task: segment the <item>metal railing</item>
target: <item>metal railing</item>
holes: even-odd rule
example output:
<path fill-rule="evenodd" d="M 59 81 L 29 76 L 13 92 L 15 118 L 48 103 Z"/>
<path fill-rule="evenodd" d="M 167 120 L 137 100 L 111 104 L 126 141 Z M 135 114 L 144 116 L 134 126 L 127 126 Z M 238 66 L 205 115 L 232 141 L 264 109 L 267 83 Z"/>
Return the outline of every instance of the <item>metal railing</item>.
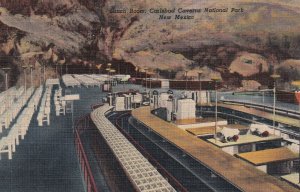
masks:
<path fill-rule="evenodd" d="M 238 104 L 242 105 L 246 107 L 250 107 L 262 109 L 265 111 L 272 111 L 273 109 L 273 107 L 257 103 L 241 101 L 232 100 L 228 99 L 222 99 L 221 102 L 226 103 L 231 103 Z M 278 107 L 275 107 L 276 111 L 277 112 L 275 113 L 288 115 L 294 117 L 298 117 L 300 116 L 300 112 L 298 111 L 286 109 Z"/>
<path fill-rule="evenodd" d="M 80 136 L 81 133 L 86 129 L 87 129 L 89 120 L 89 115 L 85 115 L 78 120 L 75 127 L 74 140 L 77 154 L 81 170 L 81 171 L 83 174 L 83 179 L 85 183 L 85 191 L 88 192 L 98 192 L 98 190 L 95 183 L 94 177 L 91 170 L 88 159 L 85 152 Z"/>
<path fill-rule="evenodd" d="M 218 112 L 218 116 L 221 118 L 227 119 L 228 120 L 229 118 L 233 118 L 238 121 L 248 122 L 249 124 L 253 123 L 260 124 L 265 124 L 265 123 L 258 121 L 260 120 L 255 120 L 243 117 L 233 114 L 226 113 L 224 112 Z M 284 128 L 281 128 L 276 126 L 268 125 L 271 129 L 274 129 L 281 132 L 282 133 L 297 137 L 300 137 L 300 133 L 296 131 L 288 130 Z M 214 117 L 215 113 L 216 112 L 208 110 L 206 111 L 202 111 L 202 112 L 210 117 Z M 199 112 L 198 110 L 197 112 Z M 258 116 L 257 118 L 259 118 Z M 263 117 L 262 119 L 264 119 Z"/>

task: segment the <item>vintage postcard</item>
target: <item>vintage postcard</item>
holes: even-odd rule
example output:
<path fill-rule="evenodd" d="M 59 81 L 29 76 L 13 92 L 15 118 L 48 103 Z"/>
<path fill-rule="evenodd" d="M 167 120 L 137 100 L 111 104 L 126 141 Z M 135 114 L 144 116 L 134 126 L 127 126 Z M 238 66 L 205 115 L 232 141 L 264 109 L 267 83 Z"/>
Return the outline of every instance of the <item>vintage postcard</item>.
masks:
<path fill-rule="evenodd" d="M 292 192 L 300 190 L 300 0 L 73 0 L 0 0 L 0 192 L 129 192 L 133 191 L 154 192 L 174 191 L 185 192 L 231 192 L 235 191 L 252 192 Z"/>

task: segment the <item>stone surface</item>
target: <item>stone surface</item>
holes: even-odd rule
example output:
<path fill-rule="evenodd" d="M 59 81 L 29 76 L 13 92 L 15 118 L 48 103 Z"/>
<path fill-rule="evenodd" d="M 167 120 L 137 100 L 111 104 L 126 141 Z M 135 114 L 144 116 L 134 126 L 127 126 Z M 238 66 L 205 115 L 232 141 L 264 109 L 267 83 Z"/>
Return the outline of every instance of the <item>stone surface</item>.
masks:
<path fill-rule="evenodd" d="M 288 1 L 276 0 L 265 2 L 249 0 L 231 0 L 222 2 L 215 0 L 210 1 L 202 0 L 176 0 L 171 2 L 161 1 L 135 1 L 73 0 L 62 0 L 58 1 L 42 0 L 0 0 L 0 29 L 5 32 L 0 34 L 0 56 L 9 56 L 9 59 L 2 59 L 1 66 L 14 65 L 17 71 L 21 71 L 20 66 L 37 61 L 46 63 L 49 68 L 54 67 L 53 57 L 44 57 L 51 48 L 60 61 L 66 57 L 66 63 L 76 60 L 72 65 L 80 65 L 85 68 L 88 64 L 94 66 L 111 62 L 150 68 L 164 71 L 171 70 L 175 73 L 174 77 L 180 78 L 182 72 L 186 69 L 193 71 L 205 66 L 215 73 L 220 74 L 225 82 L 240 81 L 242 77 L 259 76 L 261 72 L 266 73 L 272 73 L 274 69 L 281 69 L 286 60 L 299 59 L 300 52 L 299 35 L 300 20 L 299 1 L 293 0 Z M 182 8 L 186 9 L 209 8 L 230 8 L 228 13 L 203 13 L 194 14 L 194 19 L 188 20 L 159 20 L 159 14 L 148 13 L 151 8 Z M 127 13 L 131 8 L 148 11 L 142 14 L 134 13 L 118 14 L 109 12 L 113 9 L 127 9 Z M 243 13 L 231 13 L 231 8 L 243 8 Z M 254 63 L 251 67 L 247 64 L 250 60 Z M 291 76 L 284 81 L 289 81 L 295 78 Z M 170 14 L 171 18 L 176 15 Z M 288 75 L 291 70 L 287 70 Z"/>

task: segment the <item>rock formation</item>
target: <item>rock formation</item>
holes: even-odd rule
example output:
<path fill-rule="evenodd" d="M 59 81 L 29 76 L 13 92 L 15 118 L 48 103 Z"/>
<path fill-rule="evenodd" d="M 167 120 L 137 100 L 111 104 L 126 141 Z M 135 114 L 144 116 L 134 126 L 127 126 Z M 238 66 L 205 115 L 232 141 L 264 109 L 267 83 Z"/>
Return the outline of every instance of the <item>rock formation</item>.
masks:
<path fill-rule="evenodd" d="M 160 71 L 161 76 L 168 77 L 168 71 L 172 71 L 173 77 L 182 78 L 183 71 L 187 69 L 194 73 L 200 68 L 204 68 L 208 71 L 221 75 L 226 84 L 238 87 L 242 85 L 242 79 L 258 81 L 262 85 L 268 84 L 268 76 L 277 69 L 284 76 L 283 81 L 290 81 L 300 77 L 292 68 L 299 72 L 300 38 L 300 8 L 300 2 L 296 0 L 271 0 L 267 2 L 248 0 L 230 0 L 221 2 L 217 0 L 175 0 L 171 1 L 129 0 L 0 0 L 0 61 L 0 67 L 9 66 L 13 68 L 12 72 L 11 84 L 15 84 L 22 73 L 21 65 L 34 65 L 37 61 L 45 65 L 49 76 L 55 76 L 56 65 L 59 60 L 65 60 L 71 70 L 76 73 L 87 72 L 96 72 L 100 63 L 104 68 L 106 63 L 112 62 L 114 67 L 121 65 L 122 70 L 133 70 L 137 66 L 141 68 L 147 67 L 154 71 Z M 169 20 L 159 19 L 161 14 L 150 13 L 150 9 L 157 10 L 165 8 L 176 9 L 176 13 L 164 14 L 173 18 Z M 193 15 L 194 19 L 173 19 L 179 10 L 201 9 L 202 13 L 181 13 L 180 16 Z M 228 8 L 228 12 L 223 13 L 205 12 L 205 8 L 210 10 Z M 231 8 L 243 8 L 243 13 L 231 12 Z M 127 13 L 111 13 L 117 9 L 126 9 Z M 58 66 L 60 73 L 66 73 L 65 67 Z M 35 66 L 38 79 L 40 66 Z M 145 10 L 145 13 L 137 13 L 137 10 Z M 134 9 L 136 13 L 129 13 L 130 9 Z"/>

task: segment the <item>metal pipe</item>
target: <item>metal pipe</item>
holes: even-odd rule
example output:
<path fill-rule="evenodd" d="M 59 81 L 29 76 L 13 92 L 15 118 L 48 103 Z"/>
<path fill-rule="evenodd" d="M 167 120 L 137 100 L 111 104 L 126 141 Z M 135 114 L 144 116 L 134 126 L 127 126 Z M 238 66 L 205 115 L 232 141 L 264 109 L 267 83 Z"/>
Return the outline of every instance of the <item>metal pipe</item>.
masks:
<path fill-rule="evenodd" d="M 185 86 L 185 90 L 187 90 L 187 75 L 188 71 L 185 71 L 185 79 L 186 85 Z"/>
<path fill-rule="evenodd" d="M 147 73 L 145 71 L 145 82 L 146 92 L 147 94 Z"/>
<path fill-rule="evenodd" d="M 62 77 L 62 63 L 60 66 L 60 74 Z"/>
<path fill-rule="evenodd" d="M 55 65 L 56 69 L 56 78 L 58 78 L 58 73 L 57 64 Z"/>
<path fill-rule="evenodd" d="M 42 79 L 41 81 L 42 77 L 41 75 L 42 73 L 42 69 L 40 67 L 39 72 L 39 86 L 41 86 L 41 83 Z"/>
<path fill-rule="evenodd" d="M 8 90 L 8 74 L 9 73 L 5 72 L 5 90 Z"/>
<path fill-rule="evenodd" d="M 10 68 L 2 68 L 3 71 L 4 69 L 5 75 L 5 89 L 7 92 L 8 88 L 8 70 L 9 72 Z M 10 98 L 10 94 L 9 96 L 8 94 L 7 99 L 5 103 L 5 109 L 7 109 L 9 107 L 10 103 L 9 104 Z"/>
<path fill-rule="evenodd" d="M 274 129 L 275 125 L 275 122 L 276 108 L 275 109 L 276 103 L 276 82 L 274 79 L 274 82 L 273 95 L 274 93 L 273 98 L 273 123 L 274 135 L 275 133 L 275 127 Z"/>
<path fill-rule="evenodd" d="M 273 89 L 273 127 L 274 131 L 273 133 L 275 136 L 275 122 L 276 108 L 275 109 L 276 103 L 276 79 L 279 79 L 280 77 L 280 75 L 274 74 L 270 76 L 272 77 L 270 78 L 273 78 L 273 84 L 274 82 Z"/>
<path fill-rule="evenodd" d="M 202 71 L 200 71 L 198 72 L 199 86 L 199 96 L 200 110 L 200 115 L 202 118 L 202 98 L 201 98 L 202 84 L 201 79 Z"/>
<path fill-rule="evenodd" d="M 147 88 L 147 70 L 149 69 L 146 68 L 144 69 L 145 73 L 145 82 L 146 90 L 145 88 L 146 92 L 146 95 L 148 95 Z"/>
<path fill-rule="evenodd" d="M 217 128 L 218 114 L 217 115 L 218 111 L 218 107 L 217 96 L 218 98 L 217 90 L 217 86 L 215 82 L 215 132 L 214 130 L 215 144 L 216 142 L 216 138 Z"/>
<path fill-rule="evenodd" d="M 135 69 L 135 78 L 137 78 L 137 73 L 138 69 L 136 67 Z"/>
<path fill-rule="evenodd" d="M 45 64 L 43 64 L 43 85 L 45 82 Z"/>
<path fill-rule="evenodd" d="M 151 84 L 152 84 L 151 80 L 152 82 L 151 78 L 151 74 L 149 74 L 149 83 L 150 91 L 149 89 L 150 92 L 149 97 L 151 94 Z"/>
<path fill-rule="evenodd" d="M 218 82 L 222 80 L 218 77 L 213 77 L 212 80 L 215 84 L 215 128 L 214 132 L 215 144 L 216 142 L 217 137 L 216 139 L 217 128 L 218 114 L 218 103 L 217 99 L 218 100 L 217 85 Z"/>
<path fill-rule="evenodd" d="M 26 70 L 27 66 L 23 66 L 24 77 L 24 81 L 25 93 L 25 97 L 27 94 L 27 81 Z"/>
<path fill-rule="evenodd" d="M 33 70 L 32 72 L 33 67 L 31 65 L 30 68 L 30 86 L 33 87 L 33 73 L 32 75 Z"/>

